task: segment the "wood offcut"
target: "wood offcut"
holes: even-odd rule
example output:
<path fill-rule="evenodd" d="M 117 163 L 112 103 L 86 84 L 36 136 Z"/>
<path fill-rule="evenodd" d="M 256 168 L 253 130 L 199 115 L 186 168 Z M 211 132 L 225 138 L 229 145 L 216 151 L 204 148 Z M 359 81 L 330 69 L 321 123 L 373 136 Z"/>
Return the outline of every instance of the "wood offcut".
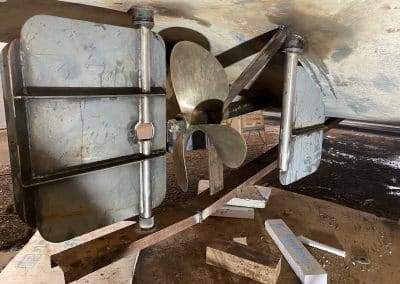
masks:
<path fill-rule="evenodd" d="M 212 265 L 225 269 L 233 273 L 252 279 L 261 283 L 276 283 L 280 273 L 281 267 L 281 256 L 279 253 L 271 254 L 273 253 L 266 254 L 260 251 L 238 243 L 233 241 L 216 240 L 206 248 L 206 263 Z"/>

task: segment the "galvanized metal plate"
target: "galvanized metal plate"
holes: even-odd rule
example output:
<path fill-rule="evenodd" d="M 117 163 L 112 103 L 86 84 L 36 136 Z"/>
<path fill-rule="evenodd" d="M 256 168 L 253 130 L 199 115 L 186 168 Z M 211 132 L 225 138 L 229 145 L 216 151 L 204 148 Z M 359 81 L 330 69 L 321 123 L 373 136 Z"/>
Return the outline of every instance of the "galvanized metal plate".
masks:
<path fill-rule="evenodd" d="M 12 153 L 13 181 L 19 214 L 33 226 L 37 227 L 45 239 L 52 241 L 62 241 L 106 225 L 135 216 L 139 214 L 140 192 L 139 161 L 143 159 L 134 136 L 134 126 L 138 122 L 139 104 L 139 34 L 137 30 L 46 16 L 36 16 L 27 21 L 21 32 L 20 52 L 18 42 L 12 44 L 6 60 L 9 64 L 4 77 L 7 82 L 5 89 L 8 113 L 7 117 L 11 142 L 17 144 Z M 165 97 L 162 93 L 165 89 L 165 48 L 162 40 L 153 33 L 151 39 L 152 62 L 151 67 L 152 79 L 151 83 L 152 91 L 157 90 L 157 94 L 150 95 L 150 111 L 154 125 L 155 135 L 152 141 L 151 174 L 153 207 L 158 206 L 164 198 L 166 190 L 166 169 L 164 153 L 166 144 Z"/>
<path fill-rule="evenodd" d="M 280 176 L 279 176 L 281 184 L 286 185 L 290 184 L 303 178 L 315 172 L 318 168 L 320 163 L 322 152 L 323 130 L 319 130 L 311 133 L 294 136 L 293 137 L 290 144 L 290 150 L 289 167 L 287 172 L 280 171 Z"/>
<path fill-rule="evenodd" d="M 29 190 L 35 190 L 37 227 L 44 238 L 53 242 L 59 242 L 91 231 L 104 226 L 135 216 L 139 214 L 139 178 L 139 163 L 132 163 L 89 173 L 84 175 L 68 178 L 52 183 L 42 185 Z M 166 195 L 166 163 L 165 156 L 151 159 L 151 181 L 153 188 L 153 207 L 160 205 Z"/>
<path fill-rule="evenodd" d="M 139 77 L 139 35 L 138 30 L 49 16 L 40 16 L 31 17 L 24 25 L 21 31 L 21 61 L 25 86 L 40 87 L 138 87 Z M 151 87 L 164 87 L 166 70 L 165 61 L 165 47 L 163 41 L 158 35 L 151 33 L 151 39 L 150 48 L 152 52 L 151 63 L 152 76 L 151 81 Z"/>
<path fill-rule="evenodd" d="M 290 151 L 288 172 L 280 171 L 280 182 L 284 185 L 292 183 L 315 172 L 318 168 L 321 160 L 323 136 L 323 124 L 325 120 L 325 111 L 323 102 L 321 92 L 317 85 L 313 82 L 303 67 L 297 66 L 296 88 L 293 120 L 293 129 L 294 135 L 292 135 L 290 143 Z M 304 129 L 309 130 L 302 133 Z"/>
<path fill-rule="evenodd" d="M 63 169 L 70 167 L 128 155 L 139 154 L 139 145 L 134 140 L 134 126 L 139 120 L 139 96 L 132 97 L 100 98 L 72 99 L 30 99 L 26 101 L 26 107 L 28 128 L 29 142 L 32 177 L 55 173 Z M 166 133 L 165 124 L 161 124 L 165 119 L 165 98 L 161 96 L 154 96 L 150 98 L 151 110 L 151 116 L 154 122 L 155 134 L 152 145 L 152 150 L 161 150 L 165 149 Z"/>
<path fill-rule="evenodd" d="M 322 96 L 321 91 L 318 86 L 310 77 L 302 65 L 297 67 L 296 86 L 295 105 L 294 110 L 293 121 L 294 119 L 293 128 L 294 130 L 302 128 L 309 127 L 316 125 L 323 124 L 325 120 L 325 111 L 324 104 L 322 100 Z"/>

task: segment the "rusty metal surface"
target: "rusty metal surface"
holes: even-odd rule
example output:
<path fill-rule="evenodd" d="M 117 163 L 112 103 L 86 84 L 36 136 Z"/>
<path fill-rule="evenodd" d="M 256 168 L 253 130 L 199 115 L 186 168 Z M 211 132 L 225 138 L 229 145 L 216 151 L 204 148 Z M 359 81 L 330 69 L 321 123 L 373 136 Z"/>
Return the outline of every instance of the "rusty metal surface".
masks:
<path fill-rule="evenodd" d="M 213 54 L 218 55 L 242 43 L 242 51 L 239 50 L 239 56 L 253 47 L 251 41 L 246 47 L 246 42 L 283 24 L 296 31 L 307 40 L 306 52 L 299 58 L 307 72 L 320 87 L 326 108 L 326 116 L 354 119 L 400 122 L 400 114 L 398 108 L 400 101 L 400 74 L 398 70 L 400 59 L 397 55 L 400 42 L 398 20 L 400 16 L 400 3 L 396 0 L 379 1 L 365 0 L 352 0 L 339 2 L 335 0 L 322 1 L 312 0 L 247 0 L 201 1 L 133 0 L 126 1 L 96 0 L 68 0 L 67 2 L 86 4 L 125 12 L 133 5 L 141 5 L 148 4 L 156 9 L 155 19 L 157 23 L 155 30 L 159 31 L 174 27 L 184 27 L 205 37 Z M 249 58 L 227 67 L 229 81 L 233 82 L 249 62 Z"/>

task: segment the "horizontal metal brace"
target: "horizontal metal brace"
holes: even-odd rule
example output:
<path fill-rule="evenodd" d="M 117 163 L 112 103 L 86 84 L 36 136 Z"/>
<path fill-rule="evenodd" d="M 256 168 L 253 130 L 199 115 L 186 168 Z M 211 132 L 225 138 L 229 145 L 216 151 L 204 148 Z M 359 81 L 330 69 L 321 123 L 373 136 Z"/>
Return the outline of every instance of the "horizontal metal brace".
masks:
<path fill-rule="evenodd" d="M 300 135 L 305 134 L 316 131 L 323 129 L 324 129 L 325 125 L 326 124 L 322 123 L 321 124 L 309 126 L 308 127 L 293 129 L 292 131 L 292 135 Z"/>
<path fill-rule="evenodd" d="M 151 152 L 151 155 L 146 156 L 141 154 L 137 154 L 110 159 L 77 166 L 71 167 L 61 170 L 56 173 L 48 175 L 39 176 L 23 182 L 22 186 L 25 188 L 28 188 L 36 186 L 66 179 L 73 177 L 84 175 L 97 171 L 118 167 L 124 165 L 141 162 L 141 161 L 163 156 L 166 152 L 162 150 L 158 150 Z"/>
<path fill-rule="evenodd" d="M 72 98 L 70 99 L 93 98 L 104 98 L 130 96 L 137 96 L 144 95 L 140 88 L 125 87 L 121 88 L 111 88 L 91 87 L 87 88 L 75 87 L 28 87 L 23 89 L 23 95 L 15 96 L 14 99 L 65 99 Z M 152 88 L 150 92 L 145 94 L 149 96 L 153 95 L 157 96 L 161 95 L 165 95 L 165 90 L 161 88 Z"/>
<path fill-rule="evenodd" d="M 263 48 L 253 60 L 243 71 L 239 76 L 232 84 L 230 88 L 228 96 L 224 103 L 224 111 L 228 106 L 235 98 L 252 80 L 269 62 L 273 56 L 277 53 L 283 44 L 287 36 L 287 29 L 285 26 L 281 26 L 275 34 L 270 40 Z"/>
<path fill-rule="evenodd" d="M 17 100 L 26 100 L 47 99 L 91 99 L 106 98 L 110 98 L 131 97 L 137 97 L 141 95 L 142 94 L 122 94 L 118 95 L 76 95 L 78 96 L 72 95 L 62 96 L 56 95 L 50 96 L 39 96 L 41 95 L 33 96 L 15 96 L 14 99 Z M 151 97 L 152 96 L 163 96 L 166 94 L 145 94 Z"/>

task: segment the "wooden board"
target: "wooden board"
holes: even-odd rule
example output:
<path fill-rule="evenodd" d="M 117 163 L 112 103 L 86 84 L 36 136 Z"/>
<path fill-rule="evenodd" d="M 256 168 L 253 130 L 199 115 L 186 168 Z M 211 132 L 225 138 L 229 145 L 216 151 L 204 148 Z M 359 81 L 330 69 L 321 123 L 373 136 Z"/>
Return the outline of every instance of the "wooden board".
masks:
<path fill-rule="evenodd" d="M 254 208 L 241 207 L 235 206 L 228 206 L 226 205 L 221 208 L 215 211 L 211 216 L 218 217 L 234 218 L 249 219 L 254 219 Z"/>
<path fill-rule="evenodd" d="M 271 219 L 265 221 L 265 227 L 269 234 L 284 256 L 287 261 L 302 283 L 309 284 L 327 284 L 327 273 L 317 261 L 302 244 L 297 238 L 296 236 L 281 219 Z"/>
<path fill-rule="evenodd" d="M 234 273 L 257 281 L 261 283 L 276 283 L 280 273 L 281 263 L 281 258 L 280 254 L 271 254 L 267 255 L 260 251 L 238 243 L 233 241 L 227 241 L 217 240 L 207 247 L 206 252 L 206 263 L 212 265 L 223 268 Z"/>
<path fill-rule="evenodd" d="M 198 185 L 197 195 L 198 194 L 200 194 L 205 191 L 209 189 L 209 180 L 199 180 Z"/>
<path fill-rule="evenodd" d="M 0 283 L 15 284 L 43 284 L 52 283 L 50 284 L 64 283 L 64 276 L 61 268 L 51 268 L 50 261 L 50 255 L 68 248 L 73 247 L 81 243 L 100 236 L 100 235 L 113 230 L 131 225 L 133 222 L 120 222 L 100 230 L 60 243 L 51 243 L 44 240 L 37 231 L 28 242 L 8 264 L 0 274 Z M 73 282 L 77 284 L 88 284 L 93 283 L 97 284 L 116 283 L 125 284 L 130 283 L 133 275 L 135 265 L 138 259 L 139 253 L 137 253 L 121 259 L 78 280 Z"/>

